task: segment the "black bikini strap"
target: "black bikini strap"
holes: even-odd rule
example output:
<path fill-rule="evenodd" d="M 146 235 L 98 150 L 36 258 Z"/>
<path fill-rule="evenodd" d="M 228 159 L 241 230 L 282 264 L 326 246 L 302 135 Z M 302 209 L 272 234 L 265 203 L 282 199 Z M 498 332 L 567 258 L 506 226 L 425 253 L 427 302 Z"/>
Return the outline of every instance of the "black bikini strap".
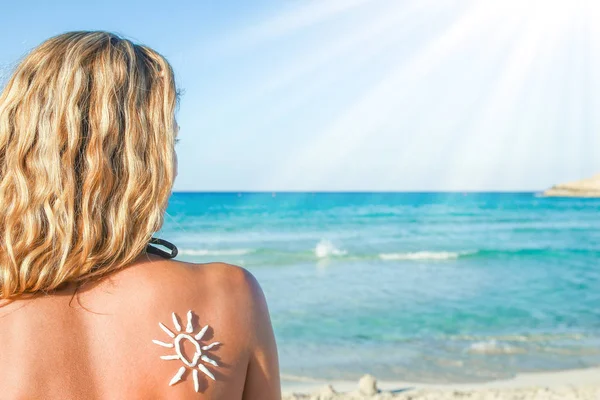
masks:
<path fill-rule="evenodd" d="M 173 244 L 163 239 L 157 238 L 152 237 L 146 249 L 146 253 L 154 254 L 166 258 L 170 259 L 176 257 L 178 253 L 177 247 Z M 159 245 L 169 249 L 171 251 L 170 253 L 158 248 L 150 245 L 152 244 Z"/>

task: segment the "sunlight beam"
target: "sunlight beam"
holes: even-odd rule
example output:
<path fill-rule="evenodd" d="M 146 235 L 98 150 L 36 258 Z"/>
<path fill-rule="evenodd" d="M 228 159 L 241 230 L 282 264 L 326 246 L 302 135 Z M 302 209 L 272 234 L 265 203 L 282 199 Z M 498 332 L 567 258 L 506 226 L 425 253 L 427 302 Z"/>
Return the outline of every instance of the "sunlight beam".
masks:
<path fill-rule="evenodd" d="M 221 56 L 234 55 L 262 43 L 267 42 L 275 38 L 279 38 L 297 30 L 311 26 L 317 23 L 377 0 L 314 0 L 305 3 L 300 7 L 291 8 L 266 20 L 235 32 L 222 39 L 215 42 L 208 52 Z"/>

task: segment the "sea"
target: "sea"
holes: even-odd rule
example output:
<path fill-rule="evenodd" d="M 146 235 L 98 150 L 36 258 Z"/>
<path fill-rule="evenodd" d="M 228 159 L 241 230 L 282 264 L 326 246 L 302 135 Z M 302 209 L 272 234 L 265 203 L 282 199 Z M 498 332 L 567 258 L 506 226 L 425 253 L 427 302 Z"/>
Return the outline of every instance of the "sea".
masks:
<path fill-rule="evenodd" d="M 277 341 L 283 380 L 309 381 L 313 379 L 355 379 L 368 372 L 381 379 L 437 383 L 478 382 L 509 378 L 519 373 L 600 367 L 600 199 L 545 198 L 533 193 L 226 193 L 174 193 L 170 200 L 163 229 L 157 235 L 178 245 L 180 260 L 199 262 L 224 261 L 247 268 L 258 280 L 265 292 Z"/>

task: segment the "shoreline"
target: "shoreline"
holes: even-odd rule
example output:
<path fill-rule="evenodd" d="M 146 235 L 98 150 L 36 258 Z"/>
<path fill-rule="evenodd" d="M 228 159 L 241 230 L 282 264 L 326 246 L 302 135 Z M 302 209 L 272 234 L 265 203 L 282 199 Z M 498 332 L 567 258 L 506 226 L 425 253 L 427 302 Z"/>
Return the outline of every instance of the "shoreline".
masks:
<path fill-rule="evenodd" d="M 477 398 L 484 399 L 491 398 L 500 399 L 527 398 L 546 399 L 600 399 L 600 367 L 569 370 L 551 372 L 541 372 L 517 374 L 513 378 L 479 383 L 436 384 L 409 382 L 399 380 L 377 382 L 380 393 L 373 396 L 360 395 L 357 391 L 358 385 L 357 381 L 328 381 L 308 378 L 303 382 L 298 378 L 282 375 L 282 389 L 285 400 L 300 399 L 350 399 L 363 398 L 382 399 L 391 398 L 432 399 Z M 540 397 L 539 391 L 546 391 L 547 397 Z M 579 388 L 585 389 L 586 393 L 579 395 Z M 329 384 L 334 389 L 335 393 L 326 388 Z M 575 394 L 563 392 L 566 390 L 573 390 Z"/>

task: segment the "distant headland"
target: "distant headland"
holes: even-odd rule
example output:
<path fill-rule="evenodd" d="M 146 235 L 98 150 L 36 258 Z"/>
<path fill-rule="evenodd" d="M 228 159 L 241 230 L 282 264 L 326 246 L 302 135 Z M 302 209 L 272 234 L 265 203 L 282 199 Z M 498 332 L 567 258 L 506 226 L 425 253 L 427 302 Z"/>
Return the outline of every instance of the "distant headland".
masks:
<path fill-rule="evenodd" d="M 556 185 L 544 192 L 543 195 L 550 197 L 595 197 L 600 198 L 600 173 L 590 178 L 572 182 Z"/>

